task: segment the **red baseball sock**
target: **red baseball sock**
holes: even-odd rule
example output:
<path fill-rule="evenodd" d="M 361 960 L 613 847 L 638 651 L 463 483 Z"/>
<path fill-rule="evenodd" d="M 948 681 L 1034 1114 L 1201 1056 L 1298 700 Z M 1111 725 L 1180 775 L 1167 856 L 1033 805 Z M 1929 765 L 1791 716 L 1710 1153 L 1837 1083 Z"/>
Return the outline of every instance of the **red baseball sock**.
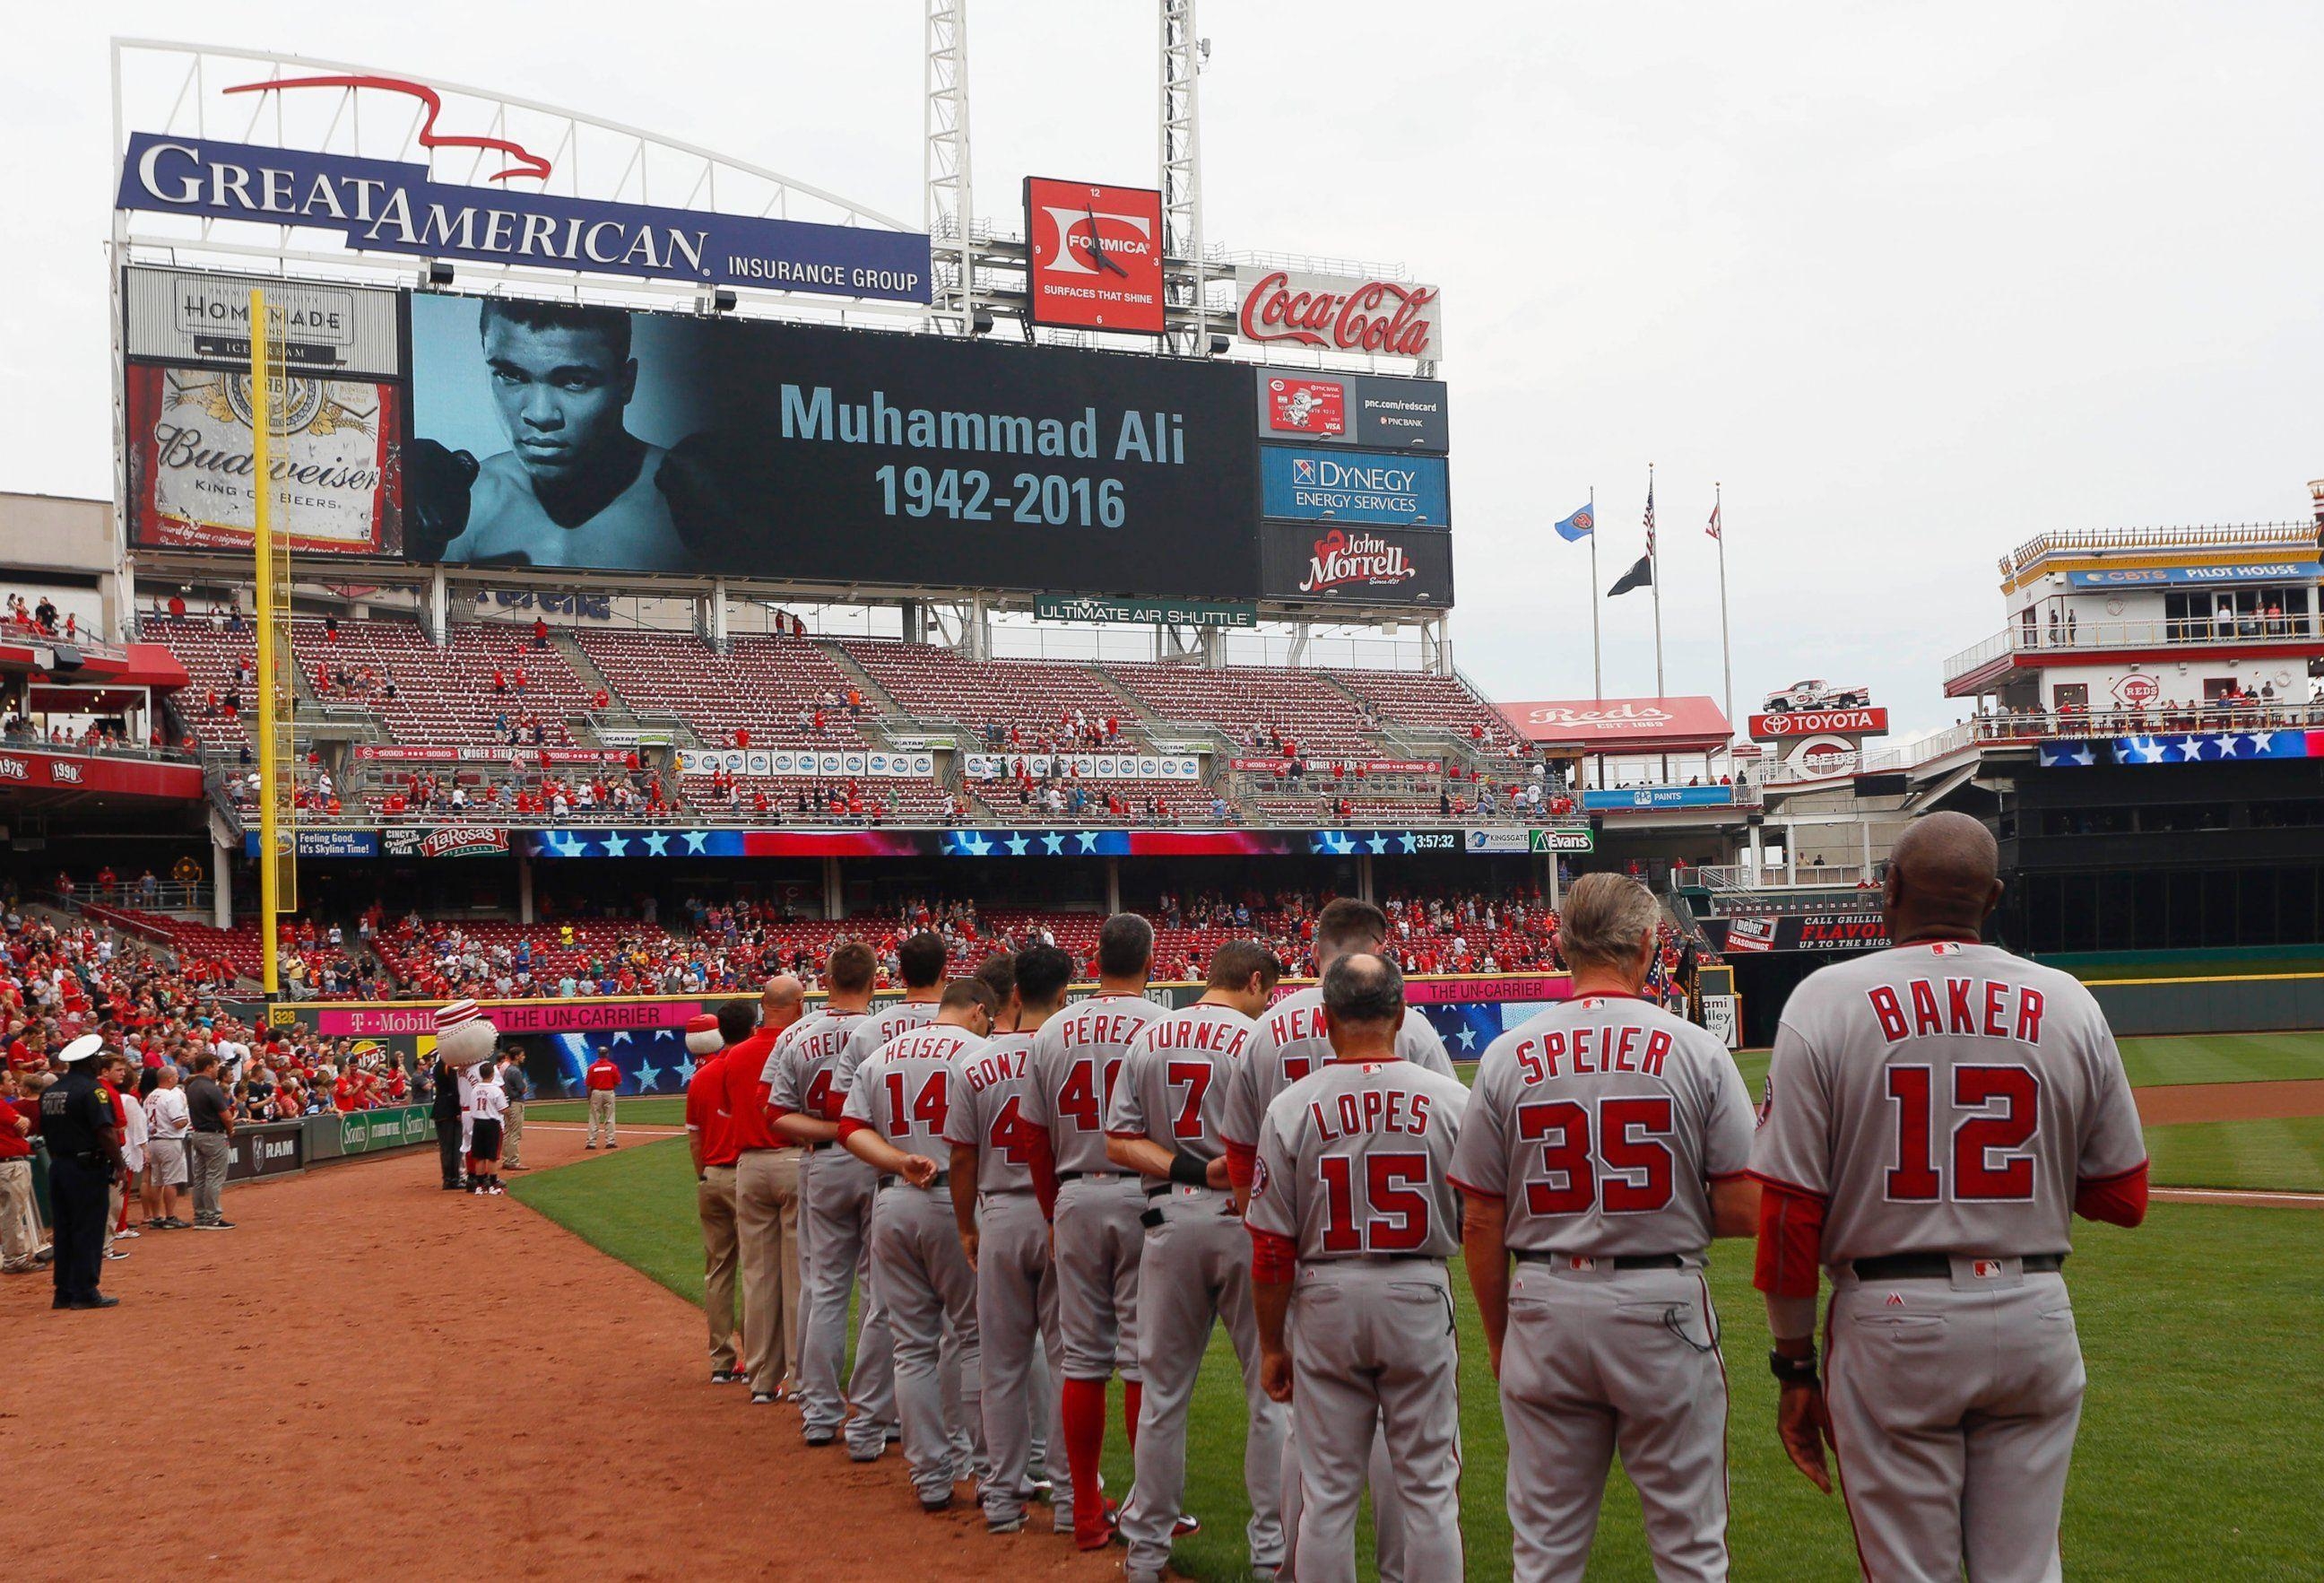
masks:
<path fill-rule="evenodd" d="M 1123 1385 L 1125 1426 L 1129 1443 L 1134 1456 L 1138 1437 L 1138 1430 L 1142 1404 L 1142 1383 L 1138 1381 L 1125 1381 Z"/>
<path fill-rule="evenodd" d="M 1066 1453 L 1074 1501 L 1076 1535 L 1097 1535 L 1104 1531 L 1104 1499 L 1099 1484 L 1106 1393 L 1105 1382 L 1068 1377 L 1061 1383 L 1061 1410 Z"/>

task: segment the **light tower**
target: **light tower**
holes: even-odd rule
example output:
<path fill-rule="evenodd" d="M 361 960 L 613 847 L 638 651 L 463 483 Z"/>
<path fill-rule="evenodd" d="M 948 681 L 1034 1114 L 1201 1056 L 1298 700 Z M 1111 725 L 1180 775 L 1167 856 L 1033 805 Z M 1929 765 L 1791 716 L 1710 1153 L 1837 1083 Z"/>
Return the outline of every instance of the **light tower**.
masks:
<path fill-rule="evenodd" d="M 1189 273 L 1166 281 L 1166 303 L 1192 311 L 1192 323 L 1171 335 L 1173 349 L 1202 356 L 1209 352 L 1201 191 L 1198 78 L 1208 44 L 1196 35 L 1195 0 L 1159 0 L 1159 124 L 1165 257 L 1184 260 Z"/>

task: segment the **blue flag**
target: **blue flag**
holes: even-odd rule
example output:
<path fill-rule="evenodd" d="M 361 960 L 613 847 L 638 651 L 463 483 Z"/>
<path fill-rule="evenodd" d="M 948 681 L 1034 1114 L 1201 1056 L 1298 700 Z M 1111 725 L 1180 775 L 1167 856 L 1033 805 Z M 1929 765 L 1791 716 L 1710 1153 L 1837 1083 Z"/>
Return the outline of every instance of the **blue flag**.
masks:
<path fill-rule="evenodd" d="M 1576 542 L 1590 535 L 1594 531 L 1594 514 L 1590 505 L 1578 509 L 1567 518 L 1554 524 L 1555 531 L 1565 542 Z"/>

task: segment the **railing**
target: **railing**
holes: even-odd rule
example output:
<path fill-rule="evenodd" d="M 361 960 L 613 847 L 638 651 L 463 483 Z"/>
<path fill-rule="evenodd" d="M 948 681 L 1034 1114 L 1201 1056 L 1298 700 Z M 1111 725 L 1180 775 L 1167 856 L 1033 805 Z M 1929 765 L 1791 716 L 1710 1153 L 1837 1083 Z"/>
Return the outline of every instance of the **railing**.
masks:
<path fill-rule="evenodd" d="M 2277 615 L 2239 614 L 2231 617 L 2192 617 L 2011 626 L 1978 644 L 1947 658 L 1942 677 L 1949 683 L 2006 654 L 2026 653 L 2070 655 L 2130 648 L 2214 646 L 2227 643 L 2283 643 L 2311 640 L 2316 634 L 2315 622 L 2305 612 Z"/>
<path fill-rule="evenodd" d="M 1791 870 L 1781 865 L 1762 864 L 1755 880 L 1748 864 L 1700 866 L 1685 872 L 1713 892 L 1714 905 L 1720 893 L 1730 891 L 1747 895 L 1771 889 L 1796 892 L 1831 890 L 1845 893 L 1835 901 L 1859 897 L 1863 882 L 1877 878 L 1877 865 L 1868 867 L 1859 863 L 1839 865 L 1803 865 Z"/>
<path fill-rule="evenodd" d="M 2316 543 L 2312 525 L 2289 522 L 2209 527 L 2164 527 L 2068 531 L 2040 534 L 2000 559 L 1999 569 L 2006 579 L 2048 555 L 2107 551 L 2285 547 L 2310 548 Z"/>
<path fill-rule="evenodd" d="M 199 754 L 166 746 L 160 748 L 127 743 L 81 743 L 52 741 L 33 731 L 0 733 L 0 750 L 23 753 L 136 760 L 157 763 L 192 764 L 198 761 Z"/>

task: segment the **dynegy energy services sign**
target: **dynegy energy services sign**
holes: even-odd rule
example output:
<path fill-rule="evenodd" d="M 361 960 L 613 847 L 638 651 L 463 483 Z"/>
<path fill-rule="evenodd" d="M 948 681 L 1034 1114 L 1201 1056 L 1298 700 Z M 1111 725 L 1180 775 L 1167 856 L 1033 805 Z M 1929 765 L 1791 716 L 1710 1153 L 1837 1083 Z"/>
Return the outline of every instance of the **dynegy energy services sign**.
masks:
<path fill-rule="evenodd" d="M 930 246 L 922 234 L 576 199 L 521 190 L 440 183 L 420 164 L 139 132 L 131 134 L 116 195 L 117 208 L 335 231 L 357 250 L 508 265 L 528 264 L 608 274 L 924 303 L 929 300 Z"/>

